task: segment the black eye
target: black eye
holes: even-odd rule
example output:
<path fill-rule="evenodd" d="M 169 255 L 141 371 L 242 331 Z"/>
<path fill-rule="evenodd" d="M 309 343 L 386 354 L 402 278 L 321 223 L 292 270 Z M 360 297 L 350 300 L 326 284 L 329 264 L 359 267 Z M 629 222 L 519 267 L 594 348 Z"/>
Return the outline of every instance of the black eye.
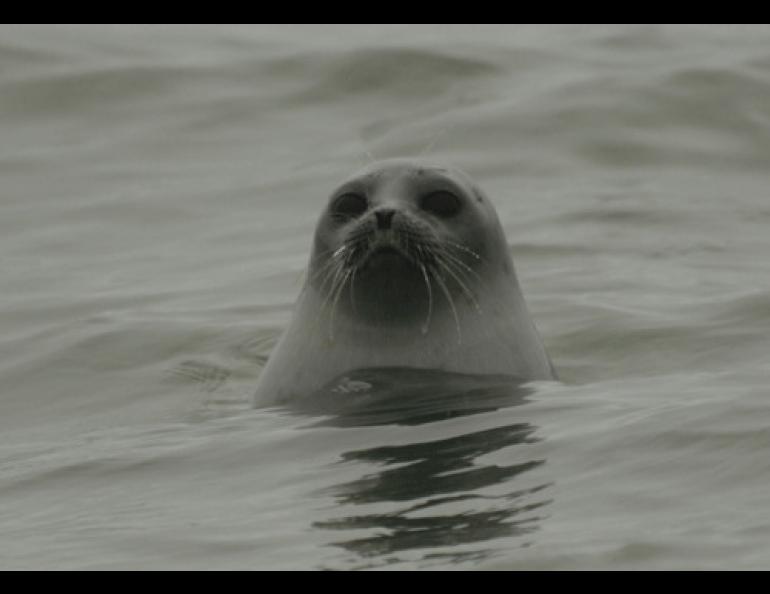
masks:
<path fill-rule="evenodd" d="M 351 192 L 342 195 L 335 199 L 331 209 L 332 216 L 336 219 L 340 220 L 344 220 L 357 217 L 364 213 L 368 207 L 368 201 L 363 195 Z"/>
<path fill-rule="evenodd" d="M 444 191 L 438 191 L 425 195 L 422 199 L 420 205 L 422 209 L 443 218 L 448 218 L 456 215 L 461 210 L 461 203 L 459 198 L 450 192 Z"/>

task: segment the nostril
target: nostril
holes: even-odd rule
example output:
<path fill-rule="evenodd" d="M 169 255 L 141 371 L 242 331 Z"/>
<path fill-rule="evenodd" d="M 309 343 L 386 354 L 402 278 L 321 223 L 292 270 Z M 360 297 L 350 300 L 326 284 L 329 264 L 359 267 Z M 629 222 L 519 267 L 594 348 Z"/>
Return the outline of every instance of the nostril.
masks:
<path fill-rule="evenodd" d="M 374 212 L 377 220 L 377 225 L 379 229 L 385 230 L 390 229 L 393 217 L 396 211 L 392 209 L 381 209 Z"/>

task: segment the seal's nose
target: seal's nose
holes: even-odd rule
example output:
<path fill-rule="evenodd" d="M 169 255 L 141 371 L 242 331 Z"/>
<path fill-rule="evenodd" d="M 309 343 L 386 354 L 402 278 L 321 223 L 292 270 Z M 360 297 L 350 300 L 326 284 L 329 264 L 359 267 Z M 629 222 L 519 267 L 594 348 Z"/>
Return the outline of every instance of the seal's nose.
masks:
<path fill-rule="evenodd" d="M 396 210 L 392 209 L 385 208 L 374 211 L 377 221 L 377 225 L 378 229 L 386 230 L 391 228 L 392 220 Z"/>

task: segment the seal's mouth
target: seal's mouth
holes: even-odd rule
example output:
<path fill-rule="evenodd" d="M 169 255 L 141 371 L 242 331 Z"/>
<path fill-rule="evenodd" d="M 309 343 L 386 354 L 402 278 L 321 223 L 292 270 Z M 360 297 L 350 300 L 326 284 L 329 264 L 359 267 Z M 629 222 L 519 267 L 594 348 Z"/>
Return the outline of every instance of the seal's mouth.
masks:
<path fill-rule="evenodd" d="M 382 245 L 375 247 L 370 250 L 369 257 L 376 255 L 402 255 L 401 251 L 392 245 Z"/>
<path fill-rule="evenodd" d="M 385 264 L 393 264 L 401 262 L 406 262 L 411 263 L 411 258 L 402 250 L 396 246 L 391 244 L 380 244 L 371 248 L 363 258 L 360 264 L 362 266 L 377 266 Z"/>
<path fill-rule="evenodd" d="M 355 320 L 364 319 L 373 324 L 385 323 L 416 324 L 422 317 L 421 332 L 426 333 L 434 313 L 442 304 L 446 304 L 457 324 L 456 300 L 463 296 L 479 309 L 472 287 L 478 278 L 473 261 L 481 261 L 481 256 L 461 243 L 450 238 L 441 238 L 430 229 L 403 222 L 391 229 L 375 229 L 370 225 L 362 225 L 348 233 L 341 244 L 315 271 L 316 288 L 325 295 L 325 302 L 333 312 L 341 307 L 352 313 Z"/>
<path fill-rule="evenodd" d="M 427 231 L 414 225 L 410 226 L 403 223 L 388 229 L 374 229 L 370 226 L 355 230 L 346 238 L 342 246 L 333 253 L 333 257 L 338 261 L 343 270 L 351 271 L 369 269 L 393 268 L 393 272 L 408 269 L 415 269 L 419 271 L 425 268 L 431 268 L 436 265 L 437 253 L 442 251 L 440 242 Z M 419 278 L 423 278 L 422 271 Z"/>

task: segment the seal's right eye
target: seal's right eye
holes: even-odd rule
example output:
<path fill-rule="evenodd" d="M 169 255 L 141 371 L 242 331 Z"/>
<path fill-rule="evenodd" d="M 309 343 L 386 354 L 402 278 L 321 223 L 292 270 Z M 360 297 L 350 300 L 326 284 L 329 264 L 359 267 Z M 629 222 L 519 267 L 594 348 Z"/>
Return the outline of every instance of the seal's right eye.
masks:
<path fill-rule="evenodd" d="M 332 204 L 331 213 L 334 218 L 338 220 L 345 220 L 358 217 L 366 211 L 368 207 L 368 202 L 365 196 L 357 193 L 349 192 L 336 198 Z"/>

